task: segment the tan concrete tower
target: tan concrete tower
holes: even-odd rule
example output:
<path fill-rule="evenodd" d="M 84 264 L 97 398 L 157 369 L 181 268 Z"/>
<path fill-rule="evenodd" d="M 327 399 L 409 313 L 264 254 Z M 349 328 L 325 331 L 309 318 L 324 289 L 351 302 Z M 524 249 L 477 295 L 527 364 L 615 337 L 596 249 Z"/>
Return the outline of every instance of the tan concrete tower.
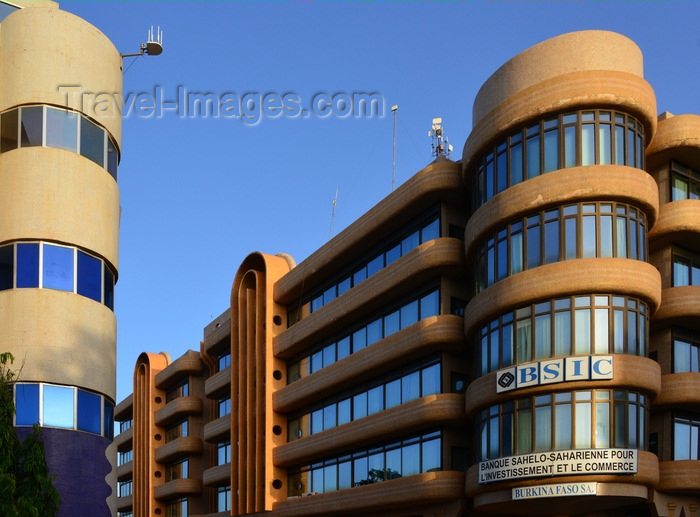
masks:
<path fill-rule="evenodd" d="M 477 379 L 467 389 L 467 414 L 474 419 L 478 462 L 467 471 L 467 491 L 477 511 L 539 515 L 571 514 L 572 498 L 559 495 L 596 496 L 586 498 L 586 512 L 642 508 L 659 474 L 658 458 L 647 450 L 649 408 L 661 385 L 660 365 L 648 358 L 649 318 L 662 301 L 660 273 L 648 262 L 646 233 L 658 216 L 658 191 L 654 179 L 644 171 L 645 147 L 656 131 L 656 104 L 652 89 L 643 78 L 642 54 L 634 43 L 620 35 L 599 30 L 562 35 L 530 48 L 507 62 L 484 83 L 474 103 L 474 128 L 464 147 L 463 176 L 472 196 L 473 211 L 465 232 L 465 252 L 475 265 L 477 293 L 465 310 L 465 333 L 475 346 Z"/>
<path fill-rule="evenodd" d="M 102 32 L 74 15 L 60 11 L 55 2 L 18 2 L 1 6 L 4 17 L 0 23 L 0 210 L 0 350 L 9 351 L 23 364 L 20 381 L 16 386 L 16 426 L 21 434 L 37 423 L 42 426 L 49 468 L 57 474 L 56 484 L 62 499 L 59 516 L 112 516 L 116 499 L 114 492 L 113 410 L 116 393 L 116 323 L 113 294 L 118 268 L 119 198 L 117 171 L 121 133 L 121 114 L 114 109 L 122 91 L 121 56 Z"/>

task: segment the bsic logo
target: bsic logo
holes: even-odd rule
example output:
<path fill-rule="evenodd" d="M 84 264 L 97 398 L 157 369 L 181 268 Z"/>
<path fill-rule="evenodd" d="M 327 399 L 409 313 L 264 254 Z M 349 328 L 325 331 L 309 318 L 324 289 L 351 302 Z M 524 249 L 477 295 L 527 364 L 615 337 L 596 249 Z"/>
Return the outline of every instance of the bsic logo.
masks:
<path fill-rule="evenodd" d="M 509 371 L 505 371 L 497 380 L 498 385 L 506 391 L 513 383 L 516 380 L 514 375 Z"/>
<path fill-rule="evenodd" d="M 499 370 L 496 374 L 496 391 L 500 393 L 516 389 L 539 385 L 586 380 L 613 379 L 613 356 L 607 356 L 578 356 L 527 363 Z"/>

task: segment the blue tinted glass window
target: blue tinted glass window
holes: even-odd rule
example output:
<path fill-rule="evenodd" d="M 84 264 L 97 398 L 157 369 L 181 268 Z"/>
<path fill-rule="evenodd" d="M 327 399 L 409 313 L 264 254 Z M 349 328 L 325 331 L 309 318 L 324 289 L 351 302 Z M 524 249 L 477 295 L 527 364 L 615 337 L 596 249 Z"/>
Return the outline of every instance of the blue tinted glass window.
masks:
<path fill-rule="evenodd" d="M 43 425 L 52 427 L 56 427 L 72 429 L 74 426 L 74 389 L 60 386 L 43 385 Z"/>
<path fill-rule="evenodd" d="M 46 244 L 43 244 L 43 288 L 55 289 L 73 292 L 74 286 L 73 249 Z"/>
<path fill-rule="evenodd" d="M 430 223 L 424 227 L 421 231 L 421 242 L 426 242 L 430 240 L 439 238 L 440 230 L 440 222 L 437 218 L 436 220 Z"/>
<path fill-rule="evenodd" d="M 370 415 L 383 410 L 384 408 L 384 386 L 382 385 L 371 389 L 367 392 L 368 402 L 368 415 Z"/>
<path fill-rule="evenodd" d="M 370 345 L 378 341 L 383 338 L 382 329 L 382 318 L 374 321 L 367 325 L 367 344 Z"/>
<path fill-rule="evenodd" d="M 356 271 L 353 275 L 353 285 L 355 286 L 367 279 L 367 271 L 366 266 L 363 266 L 363 267 Z"/>
<path fill-rule="evenodd" d="M 17 275 L 16 284 L 18 288 L 27 288 L 38 287 L 39 283 L 39 243 L 17 243 Z"/>
<path fill-rule="evenodd" d="M 326 347 L 322 350 L 323 359 L 323 363 L 322 368 L 324 368 L 332 364 L 336 361 L 336 348 L 335 344 L 331 344 Z"/>
<path fill-rule="evenodd" d="M 540 174 L 540 137 L 538 133 L 537 135 L 528 138 L 526 142 L 527 164 L 527 178 L 534 178 Z"/>
<path fill-rule="evenodd" d="M 77 290 L 78 294 L 85 296 L 99 302 L 101 301 L 102 277 L 101 279 L 102 265 L 100 260 L 81 251 L 78 251 L 78 269 Z"/>
<path fill-rule="evenodd" d="M 363 328 L 353 333 L 352 342 L 353 349 L 353 353 L 355 353 L 367 346 L 366 328 Z"/>
<path fill-rule="evenodd" d="M 337 342 L 337 359 L 340 360 L 350 355 L 350 339 L 348 335 Z"/>
<path fill-rule="evenodd" d="M 401 388 L 402 390 L 401 399 L 403 403 L 416 399 L 420 396 L 420 373 L 417 371 L 404 376 L 401 380 Z"/>
<path fill-rule="evenodd" d="M 339 296 L 348 291 L 351 287 L 351 279 L 352 278 L 348 277 L 338 283 L 337 289 L 338 291 L 338 296 Z"/>
<path fill-rule="evenodd" d="M 338 425 L 342 425 L 351 421 L 351 400 L 346 398 L 345 400 L 338 402 Z"/>
<path fill-rule="evenodd" d="M 22 147 L 35 146 L 42 146 L 42 140 L 43 110 L 41 106 L 36 106 L 32 107 L 25 107 L 21 109 L 21 143 Z"/>
<path fill-rule="evenodd" d="M 322 304 L 324 305 L 329 303 L 336 298 L 336 285 L 333 285 L 324 292 L 323 295 Z"/>
<path fill-rule="evenodd" d="M 401 379 L 397 379 L 387 383 L 385 387 L 386 405 L 386 409 L 396 406 L 401 404 Z"/>
<path fill-rule="evenodd" d="M 358 419 L 367 416 L 367 393 L 363 392 L 353 397 L 353 419 Z"/>
<path fill-rule="evenodd" d="M 104 404 L 104 422 L 103 426 L 104 432 L 104 436 L 110 440 L 114 438 L 114 405 L 105 399 Z"/>
<path fill-rule="evenodd" d="M 401 244 L 402 250 L 402 256 L 406 254 L 410 251 L 415 248 L 420 244 L 419 239 L 420 239 L 418 230 L 416 232 L 403 239 Z"/>
<path fill-rule="evenodd" d="M 396 332 L 400 329 L 400 323 L 399 312 L 398 310 L 384 317 L 384 321 L 385 329 L 385 335 L 390 335 Z"/>
<path fill-rule="evenodd" d="M 311 372 L 315 372 L 323 368 L 323 349 L 312 354 L 311 359 Z"/>
<path fill-rule="evenodd" d="M 436 394 L 440 393 L 440 364 L 435 364 L 422 370 L 421 374 L 422 390 L 421 396 Z"/>
<path fill-rule="evenodd" d="M 418 321 L 418 313 L 419 305 L 417 300 L 409 303 L 400 308 L 401 320 L 401 328 L 405 328 L 409 326 Z"/>
<path fill-rule="evenodd" d="M 14 246 L 10 245 L 6 246 L 0 247 L 0 290 L 13 289 L 14 258 Z"/>
<path fill-rule="evenodd" d="M 336 426 L 337 422 L 336 417 L 337 419 L 336 406 L 334 405 L 324 407 L 323 412 L 323 429 L 329 429 Z"/>
<path fill-rule="evenodd" d="M 422 319 L 439 314 L 439 291 L 435 291 L 421 298 L 420 303 L 420 318 Z"/>
<path fill-rule="evenodd" d="M 522 182 L 523 178 L 523 150 L 522 143 L 516 143 L 518 144 L 511 147 L 511 186 Z"/>
<path fill-rule="evenodd" d="M 311 413 L 311 433 L 313 434 L 318 433 L 324 430 L 323 427 L 323 411 L 324 410 L 320 409 L 315 411 Z"/>
<path fill-rule="evenodd" d="M 16 384 L 16 398 L 15 402 L 16 406 L 16 426 L 30 426 L 39 422 L 39 384 Z"/>
<path fill-rule="evenodd" d="M 101 396 L 85 391 L 78 389 L 78 429 L 96 434 L 101 434 Z"/>
<path fill-rule="evenodd" d="M 368 263 L 367 268 L 367 276 L 369 277 L 376 273 L 384 267 L 384 255 L 380 253 L 380 255 Z"/>
<path fill-rule="evenodd" d="M 402 245 L 398 244 L 386 252 L 385 257 L 386 255 L 386 264 L 387 266 L 397 260 L 401 255 L 401 246 Z"/>
<path fill-rule="evenodd" d="M 46 146 L 56 148 L 77 152 L 77 130 L 78 114 L 74 112 L 70 112 L 47 107 L 46 116 Z"/>
<path fill-rule="evenodd" d="M 93 161 L 99 165 L 104 166 L 105 131 L 86 119 L 81 117 L 80 154 Z"/>
<path fill-rule="evenodd" d="M 422 442 L 422 472 L 440 471 L 441 467 L 441 455 L 440 438 L 433 440 Z"/>
<path fill-rule="evenodd" d="M 114 276 L 105 263 L 104 268 L 104 298 L 103 302 L 109 309 L 114 310 Z"/>

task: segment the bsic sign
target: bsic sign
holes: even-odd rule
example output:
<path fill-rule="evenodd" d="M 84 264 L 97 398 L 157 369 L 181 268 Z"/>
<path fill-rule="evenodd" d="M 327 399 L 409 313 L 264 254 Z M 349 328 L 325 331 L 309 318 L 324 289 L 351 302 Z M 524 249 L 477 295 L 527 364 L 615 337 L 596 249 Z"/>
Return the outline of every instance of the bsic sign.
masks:
<path fill-rule="evenodd" d="M 546 384 L 590 380 L 613 379 L 613 356 L 609 355 L 602 356 L 597 355 L 593 356 L 577 356 L 527 363 L 499 370 L 496 375 L 496 391 L 500 393 L 527 387 Z"/>

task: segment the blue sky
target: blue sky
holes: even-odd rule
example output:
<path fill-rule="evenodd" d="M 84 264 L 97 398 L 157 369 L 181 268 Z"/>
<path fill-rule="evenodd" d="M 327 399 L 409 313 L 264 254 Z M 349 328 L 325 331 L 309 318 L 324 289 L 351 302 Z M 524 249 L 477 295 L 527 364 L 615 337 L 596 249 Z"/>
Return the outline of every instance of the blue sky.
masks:
<path fill-rule="evenodd" d="M 697 31 L 700 4 L 693 1 L 484 1 L 428 3 L 366 2 L 172 2 L 154 1 L 106 2 L 69 0 L 60 2 L 60 7 L 87 20 L 107 35 L 121 53 L 137 52 L 151 25 L 162 26 L 164 51 L 160 56 L 125 58 L 124 92 L 145 99 L 160 93 L 165 100 L 176 100 L 178 87 L 226 100 L 249 93 L 273 94 L 269 106 L 275 107 L 275 95 L 293 94 L 307 109 L 316 94 L 380 93 L 384 100 L 384 117 L 290 116 L 288 112 L 250 124 L 232 116 L 180 117 L 173 109 L 158 117 L 130 112 L 123 122 L 122 157 L 119 170 L 122 209 L 119 280 L 116 289 L 116 313 L 118 320 L 118 400 L 130 394 L 134 363 L 141 351 L 168 351 L 174 359 L 190 348 L 198 350 L 204 326 L 229 307 L 230 287 L 239 264 L 251 251 L 290 253 L 298 263 L 329 239 L 334 196 L 338 193 L 332 230 L 335 235 L 391 191 L 393 122 L 390 107 L 398 104 L 396 186 L 431 162 L 431 141 L 427 134 L 433 117 L 442 117 L 446 135 L 454 146 L 457 160 L 471 128 L 471 106 L 479 87 L 499 66 L 519 52 L 547 38 L 575 30 L 602 29 L 620 32 L 635 41 L 645 55 L 645 76 L 656 92 L 659 112 L 700 113 L 700 36 Z"/>

